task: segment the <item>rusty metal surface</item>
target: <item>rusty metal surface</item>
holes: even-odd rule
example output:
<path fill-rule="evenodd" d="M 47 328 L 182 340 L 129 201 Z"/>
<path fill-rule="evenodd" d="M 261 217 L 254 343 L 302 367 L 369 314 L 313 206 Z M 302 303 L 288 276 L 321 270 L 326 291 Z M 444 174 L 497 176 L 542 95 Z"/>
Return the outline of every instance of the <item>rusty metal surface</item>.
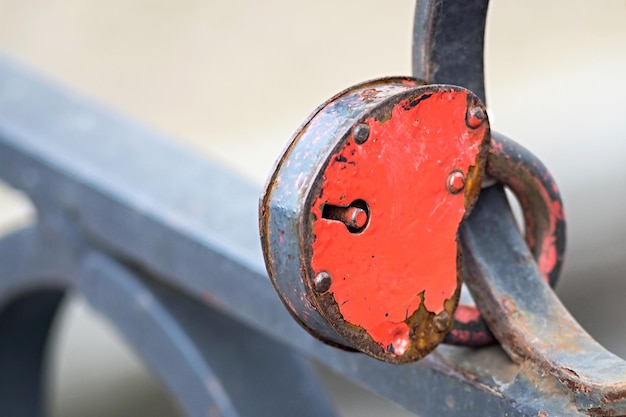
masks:
<path fill-rule="evenodd" d="M 519 144 L 494 131 L 492 138 L 487 165 L 489 175 L 501 183 L 506 185 L 514 194 L 521 205 L 524 223 L 524 233 L 526 242 L 536 261 L 540 272 L 545 279 L 552 287 L 556 285 L 564 262 L 566 243 L 566 223 L 563 203 L 557 184 L 544 164 L 534 155 Z"/>
<path fill-rule="evenodd" d="M 552 392 L 568 392 L 579 411 L 591 415 L 624 415 L 625 362 L 603 349 L 574 321 L 550 288 L 545 278 L 550 279 L 552 271 L 558 271 L 562 260 L 558 245 L 553 246 L 554 251 L 546 256 L 537 247 L 532 255 L 517 229 L 502 189 L 498 186 L 483 191 L 475 210 L 462 229 L 463 250 L 468 262 L 467 284 L 488 324 L 508 354 L 525 368 L 534 387 Z M 483 61 L 482 39 L 478 42 L 457 26 L 449 24 L 451 20 L 462 18 L 462 9 L 466 7 L 474 10 L 472 23 L 483 32 L 488 1 L 478 0 L 461 5 L 452 1 L 418 1 L 414 37 L 414 74 L 430 82 L 456 83 L 467 86 L 471 83 L 484 98 L 482 65 L 467 65 L 460 73 L 450 48 L 460 51 L 459 58 L 475 64 Z M 544 223 L 543 227 L 525 218 L 529 231 L 526 239 L 532 244 L 540 230 L 554 236 L 565 231 L 559 221 Z M 533 201 L 551 201 L 554 196 L 548 188 L 548 194 L 532 197 Z M 562 208 L 549 207 L 548 212 L 558 220 Z M 456 39 L 454 42 L 436 42 L 437 39 Z M 545 379 L 557 382 L 546 388 Z M 533 256 L 540 258 L 539 269 Z M 542 266 L 541 257 L 550 266 Z M 539 415 L 550 415 L 543 409 Z M 530 203 L 522 198 L 522 206 Z"/>
<path fill-rule="evenodd" d="M 406 90 L 417 82 L 409 77 L 381 79 L 357 85 L 338 94 L 319 107 L 299 129 L 284 153 L 285 157 L 279 159 L 267 182 L 264 193 L 260 201 L 259 216 L 261 239 L 264 249 L 264 256 L 271 280 L 288 310 L 305 329 L 324 341 L 341 346 L 350 347 L 326 322 L 307 296 L 312 278 L 307 281 L 301 279 L 301 258 L 299 212 L 310 187 L 307 183 L 313 181 L 319 169 L 337 144 L 334 137 L 327 132 L 348 132 L 365 106 L 370 108 L 375 106 L 394 93 Z M 310 124 L 315 118 L 318 140 L 299 141 L 299 135 L 306 129 L 312 130 Z M 274 206 L 270 216 L 270 199 Z M 374 96 L 368 96 L 368 92 L 375 92 Z M 332 104 L 335 109 L 325 109 Z M 290 155 L 294 155 L 290 160 L 286 157 Z"/>
<path fill-rule="evenodd" d="M 424 148 L 414 149 L 404 145 L 402 152 L 378 150 L 375 156 L 388 155 L 377 171 L 371 169 L 372 162 L 361 162 L 363 149 L 370 134 L 370 125 L 358 122 L 352 115 L 360 116 L 382 105 L 380 100 L 388 100 L 395 82 L 400 91 L 409 85 L 406 79 L 386 79 L 352 87 L 321 106 L 296 134 L 269 181 L 261 205 L 261 232 L 268 271 L 281 297 L 296 319 L 315 336 L 339 346 L 358 349 L 383 360 L 401 362 L 419 359 L 440 342 L 444 334 L 446 343 L 471 346 L 481 346 L 496 342 L 474 306 L 461 304 L 455 314 L 456 302 L 446 304 L 446 313 L 436 318 L 424 310 L 410 320 L 411 335 L 423 348 L 404 356 L 405 350 L 411 346 L 396 323 L 396 330 L 381 329 L 381 322 L 400 323 L 398 318 L 375 322 L 376 311 L 383 310 L 386 319 L 392 309 L 409 310 L 393 293 L 421 293 L 416 290 L 390 290 L 401 285 L 386 283 L 381 277 L 391 273 L 399 281 L 412 277 L 405 260 L 430 252 L 430 247 L 441 247 L 444 241 L 434 240 L 433 235 L 421 236 L 406 225 L 428 224 L 428 232 L 438 230 L 437 216 L 423 215 L 414 206 L 430 199 L 433 203 L 442 204 L 444 197 L 430 193 L 424 196 L 419 185 L 400 190 L 386 182 L 400 166 L 417 164 L 420 159 L 437 161 L 444 157 Z M 554 286 L 559 276 L 565 245 L 565 221 L 558 188 L 549 173 L 537 158 L 520 146 L 495 133 L 489 148 L 488 174 L 494 180 L 508 185 L 518 197 L 523 208 L 527 242 L 547 280 Z M 367 249 L 367 260 L 354 244 L 368 236 L 392 251 L 372 261 L 374 248 Z M 365 233 L 365 237 L 356 237 L 366 230 L 373 210 L 375 218 L 380 213 L 398 213 L 398 217 Z M 468 110 L 466 124 L 479 126 L 486 117 L 484 109 L 479 105 Z M 419 179 L 437 185 L 438 179 L 432 178 L 433 168 L 420 163 Z M 459 170 L 457 179 L 452 172 L 447 181 L 448 192 L 454 195 L 455 179 L 460 181 L 459 191 L 464 188 L 465 175 Z M 401 141 L 402 132 L 409 132 L 408 124 L 402 129 L 392 128 L 390 142 Z M 466 187 L 468 214 L 479 188 Z M 314 217 L 313 227 L 297 231 L 303 225 L 295 219 L 306 219 L 310 215 Z M 388 203 L 389 207 L 370 207 L 372 189 L 377 200 Z M 404 269 L 395 273 L 392 261 L 396 256 Z M 421 243 L 404 243 L 398 237 L 404 234 Z M 376 287 L 367 287 L 368 277 L 375 275 Z M 360 213 L 362 220 L 344 218 L 350 209 L 353 217 Z M 438 269 L 436 257 L 428 256 L 430 266 Z M 297 253 L 289 253 L 294 238 L 298 243 Z M 437 117 L 444 121 L 452 115 L 443 111 Z M 367 309 L 364 313 L 352 312 L 360 304 Z M 337 195 L 330 199 L 325 195 L 330 188 Z M 403 215 L 399 214 L 405 206 L 414 212 Z M 334 328 L 325 329 L 319 316 Z M 392 115 L 389 109 L 382 117 L 387 121 Z M 312 195 L 316 198 L 302 207 L 303 202 Z M 404 174 L 400 180 L 404 185 L 410 176 Z M 332 121 L 351 122 L 340 127 Z M 454 133 L 441 133 L 442 137 L 455 137 Z M 410 196 L 406 202 L 398 196 Z M 360 202 L 364 207 L 351 207 Z M 333 282 L 333 276 L 343 278 Z M 338 340 L 333 330 L 342 336 Z M 407 155 L 411 161 L 402 161 Z M 409 254 L 401 248 L 410 248 Z M 451 322 L 452 330 L 446 334 Z M 334 146 L 332 151 L 323 150 Z"/>
<path fill-rule="evenodd" d="M 449 329 L 459 297 L 462 265 L 456 238 L 460 221 L 471 211 L 481 187 L 489 133 L 486 112 L 476 97 L 463 88 L 445 86 L 417 86 L 415 81 L 404 79 L 385 79 L 354 86 L 325 104 L 297 131 L 291 144 L 280 158 L 261 201 L 260 218 L 262 240 L 268 271 L 279 294 L 294 316 L 314 335 L 359 350 L 379 359 L 395 363 L 406 363 L 422 358 L 439 344 Z M 348 212 L 362 219 L 345 219 Z"/>
<path fill-rule="evenodd" d="M 496 132 L 492 132 L 492 135 L 487 162 L 487 174 L 492 180 L 505 185 L 512 191 L 520 203 L 523 215 L 525 239 L 543 277 L 552 287 L 556 285 L 563 265 L 566 242 L 566 227 L 564 210 L 558 187 L 550 173 L 540 160 L 522 146 Z M 456 320 L 451 331 L 445 339 L 445 343 L 477 347 L 495 343 L 495 339 L 484 322 L 475 306 L 462 304 L 457 308 Z"/>
<path fill-rule="evenodd" d="M 513 360 L 526 366 L 539 377 L 546 375 L 553 377 L 569 391 L 578 408 L 592 415 L 626 415 L 626 362 L 607 351 L 587 334 L 569 314 L 550 287 L 527 248 L 526 244 L 516 229 L 514 219 L 501 188 L 497 186 L 483 191 L 474 212 L 462 228 L 462 241 L 469 272 L 465 280 L 483 316 L 503 348 Z"/>

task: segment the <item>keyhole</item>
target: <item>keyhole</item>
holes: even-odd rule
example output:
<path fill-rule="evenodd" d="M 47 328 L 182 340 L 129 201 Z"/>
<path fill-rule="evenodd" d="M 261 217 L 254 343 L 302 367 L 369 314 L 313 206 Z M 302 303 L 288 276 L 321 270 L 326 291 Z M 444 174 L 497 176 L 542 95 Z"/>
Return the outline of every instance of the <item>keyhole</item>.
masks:
<path fill-rule="evenodd" d="M 330 220 L 343 222 L 349 232 L 354 234 L 361 233 L 368 225 L 370 216 L 369 207 L 364 200 L 356 200 L 347 206 L 338 206 L 329 204 L 325 204 L 322 211 L 322 218 Z"/>

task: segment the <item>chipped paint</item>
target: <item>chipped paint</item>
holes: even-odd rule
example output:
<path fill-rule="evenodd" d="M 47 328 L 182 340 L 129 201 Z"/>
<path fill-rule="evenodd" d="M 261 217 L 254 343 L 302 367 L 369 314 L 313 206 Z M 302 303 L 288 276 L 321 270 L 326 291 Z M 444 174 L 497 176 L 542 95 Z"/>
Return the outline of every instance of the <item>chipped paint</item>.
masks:
<path fill-rule="evenodd" d="M 457 289 L 457 230 L 466 213 L 464 194 L 448 193 L 448 177 L 453 171 L 468 176 L 470 168 L 475 165 L 484 139 L 486 126 L 475 130 L 466 126 L 467 96 L 466 91 L 441 91 L 422 95 L 412 101 L 404 100 L 395 105 L 388 120 L 380 121 L 373 116 L 366 120 L 370 130 L 370 139 L 360 146 L 351 138 L 331 159 L 323 174 L 322 193 L 313 203 L 312 212 L 316 219 L 313 229 L 315 236 L 311 264 L 314 272 L 327 271 L 333 278 L 330 290 L 345 321 L 366 330 L 373 339 L 389 352 L 400 356 L 408 349 L 410 329 L 406 322 L 419 308 L 422 300 L 427 311 L 438 315 Z M 343 223 L 322 217 L 323 206 L 328 205 L 338 206 L 356 200 L 363 200 L 369 205 L 370 222 L 362 233 L 352 233 Z"/>

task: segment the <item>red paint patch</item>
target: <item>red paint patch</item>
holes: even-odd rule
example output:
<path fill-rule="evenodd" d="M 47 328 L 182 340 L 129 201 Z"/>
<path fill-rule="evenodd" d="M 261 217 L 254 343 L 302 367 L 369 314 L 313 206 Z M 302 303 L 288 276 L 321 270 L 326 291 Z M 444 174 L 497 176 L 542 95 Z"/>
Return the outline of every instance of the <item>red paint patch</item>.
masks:
<path fill-rule="evenodd" d="M 331 291 L 345 320 L 366 330 L 374 340 L 389 352 L 400 356 L 409 346 L 409 329 L 405 322 L 420 306 L 422 299 L 426 309 L 436 314 L 443 310 L 445 301 L 452 297 L 457 287 L 457 230 L 465 213 L 464 193 L 453 194 L 448 191 L 449 174 L 456 170 L 467 176 L 469 168 L 475 164 L 485 133 L 486 125 L 471 130 L 466 124 L 467 95 L 465 91 L 435 92 L 412 108 L 407 99 L 394 107 L 390 119 L 383 122 L 371 118 L 366 121 L 370 128 L 370 137 L 363 145 L 357 145 L 351 137 L 344 147 L 333 156 L 324 174 L 321 194 L 313 204 L 315 242 L 311 263 L 314 275 L 324 270 L 332 276 Z M 361 233 L 351 233 L 343 222 L 322 218 L 324 204 L 343 206 L 355 200 L 364 200 L 369 208 L 369 223 Z"/>
<path fill-rule="evenodd" d="M 557 265 L 558 259 L 558 255 L 556 243 L 556 233 L 557 221 L 564 221 L 565 217 L 562 205 L 559 201 L 551 201 L 548 206 L 550 223 L 549 230 L 544 232 L 544 237 L 541 243 L 540 255 L 537 260 L 538 268 L 545 280 L 549 282 L 549 277 Z M 541 183 L 536 184 L 542 192 L 542 196 L 545 201 L 550 201 L 547 191 L 543 188 Z M 554 183 L 554 188 L 557 189 L 557 196 L 558 194 L 558 189 Z M 535 243 L 529 241 L 529 246 Z"/>
<path fill-rule="evenodd" d="M 480 319 L 480 312 L 475 308 L 463 305 L 459 305 L 456 311 L 455 316 L 456 320 L 462 323 L 468 323 L 476 321 Z"/>

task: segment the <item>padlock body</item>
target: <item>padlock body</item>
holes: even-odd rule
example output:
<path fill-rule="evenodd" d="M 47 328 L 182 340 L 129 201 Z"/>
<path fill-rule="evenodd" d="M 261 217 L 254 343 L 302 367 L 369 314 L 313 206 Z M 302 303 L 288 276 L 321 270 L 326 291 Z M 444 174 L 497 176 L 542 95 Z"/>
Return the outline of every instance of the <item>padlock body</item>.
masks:
<path fill-rule="evenodd" d="M 267 267 L 277 291 L 294 316 L 309 331 L 326 342 L 357 349 L 384 361 L 402 363 L 419 359 L 432 350 L 443 338 L 451 322 L 460 292 L 460 251 L 457 239 L 458 226 L 473 205 L 481 186 L 489 129 L 485 110 L 472 93 L 459 87 L 420 85 L 419 81 L 403 78 L 391 78 L 358 85 L 335 97 L 319 108 L 299 130 L 281 159 L 268 183 L 261 205 L 261 231 Z"/>

